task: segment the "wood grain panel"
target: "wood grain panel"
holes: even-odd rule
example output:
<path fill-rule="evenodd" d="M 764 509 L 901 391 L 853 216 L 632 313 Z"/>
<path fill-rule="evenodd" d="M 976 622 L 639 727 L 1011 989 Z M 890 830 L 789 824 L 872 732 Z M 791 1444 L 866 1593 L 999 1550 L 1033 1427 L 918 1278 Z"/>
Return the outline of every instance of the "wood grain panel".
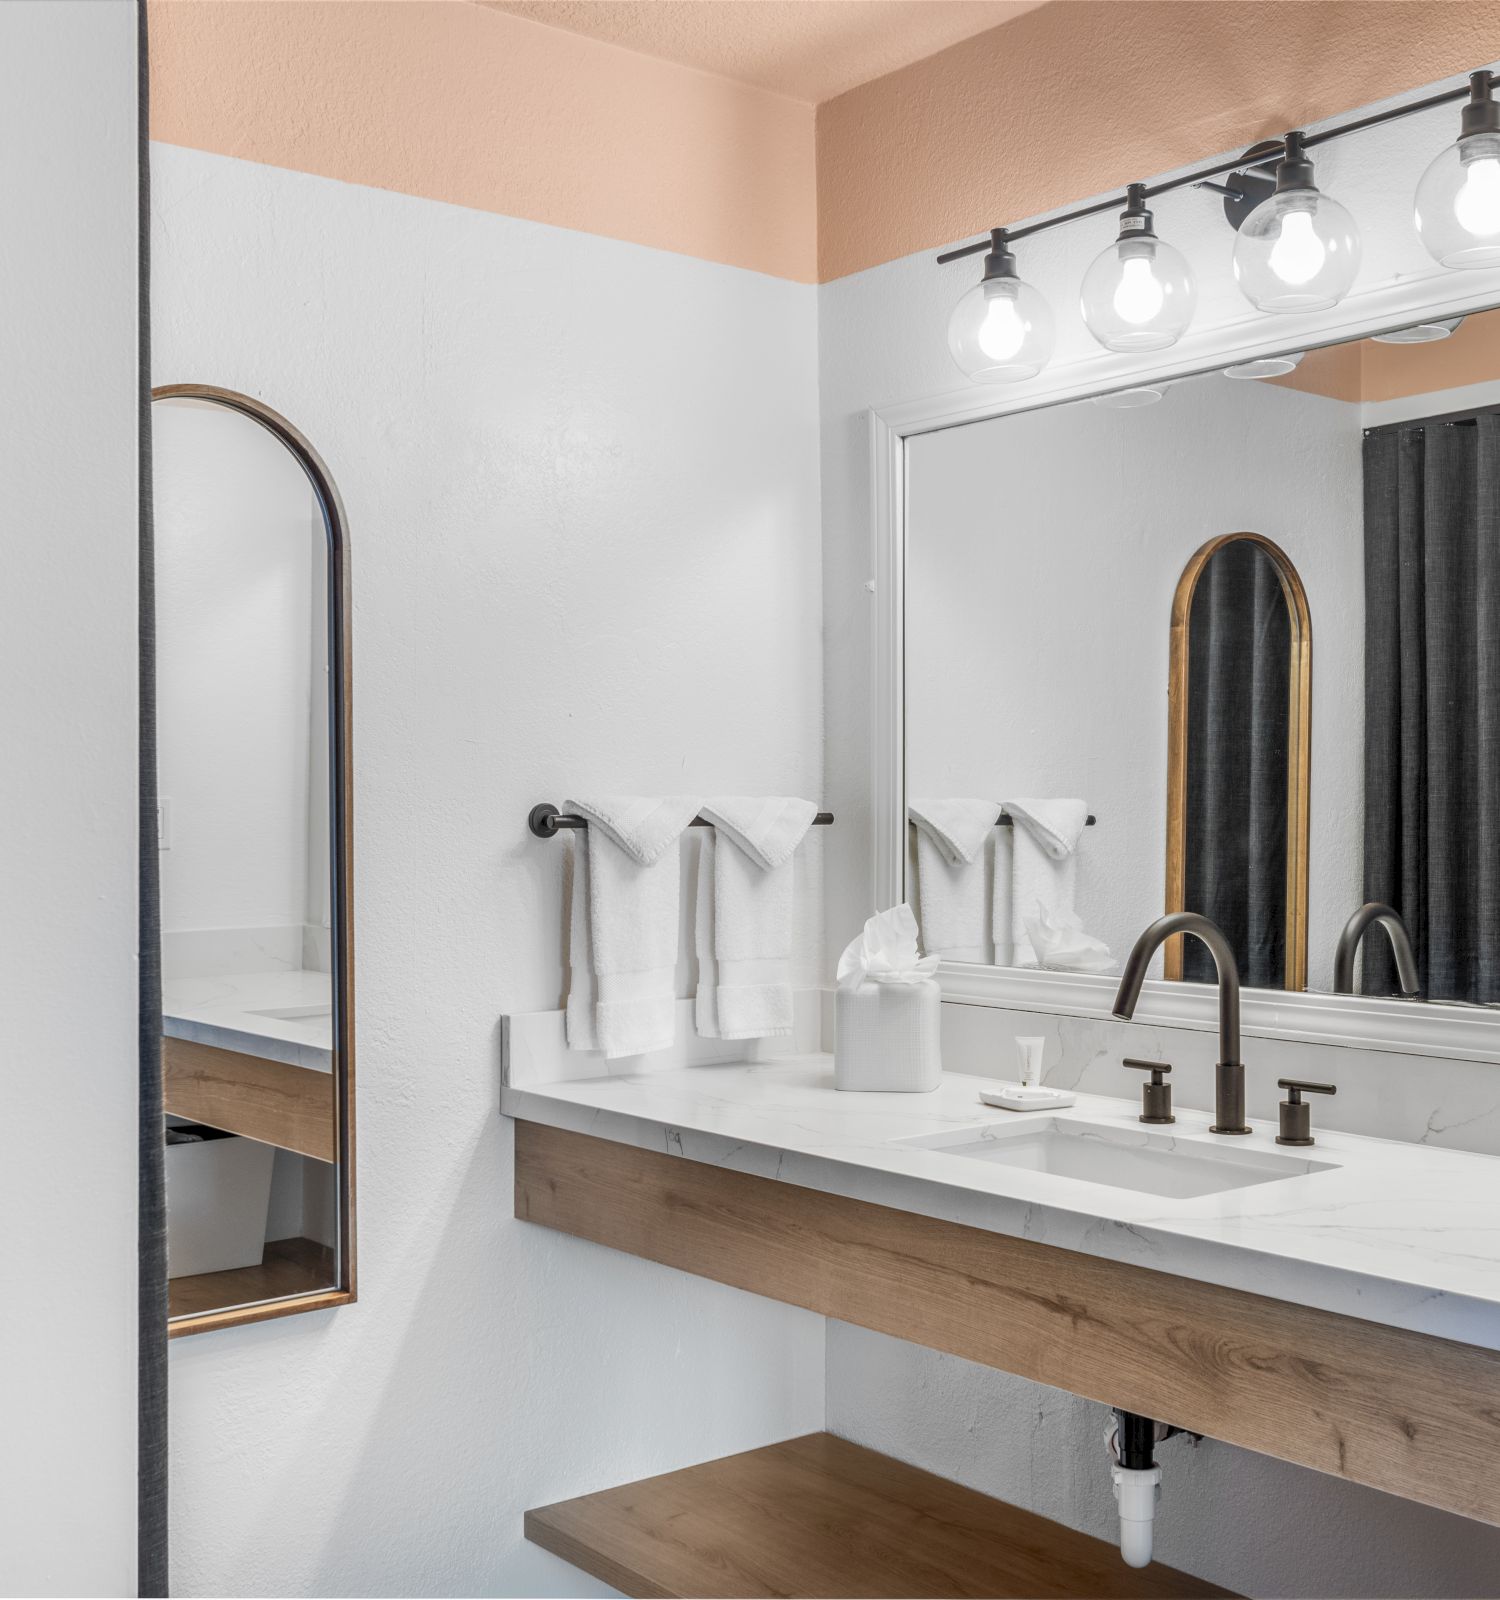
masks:
<path fill-rule="evenodd" d="M 1341 1477 L 1500 1525 L 1500 1354 L 887 1208 L 534 1124 L 517 1122 L 515 1208 L 518 1217 Z"/>
<path fill-rule="evenodd" d="M 332 1249 L 306 1237 L 267 1242 L 261 1264 L 169 1279 L 169 1318 L 194 1318 L 226 1308 L 251 1305 L 282 1297 L 327 1292 L 335 1287 L 336 1260 Z"/>
<path fill-rule="evenodd" d="M 1029 1600 L 1160 1600 L 1220 1596 L 1227 1592 L 1156 1562 L 1140 1571 L 1126 1567 L 1114 1546 L 829 1434 L 819 1433 L 526 1512 L 525 1537 L 630 1596 L 643 1597 L 909 1597 L 1025 1597 Z"/>
<path fill-rule="evenodd" d="M 334 1075 L 167 1036 L 162 1040 L 166 1112 L 330 1162 L 337 1158 Z"/>

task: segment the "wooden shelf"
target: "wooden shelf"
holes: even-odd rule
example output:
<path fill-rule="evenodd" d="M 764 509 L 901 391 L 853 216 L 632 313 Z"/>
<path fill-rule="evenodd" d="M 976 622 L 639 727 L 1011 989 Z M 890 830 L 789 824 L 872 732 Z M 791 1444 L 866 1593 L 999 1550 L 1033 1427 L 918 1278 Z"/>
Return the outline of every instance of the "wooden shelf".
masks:
<path fill-rule="evenodd" d="M 241 1268 L 169 1279 L 169 1316 L 173 1319 L 193 1317 L 258 1302 L 326 1291 L 335 1286 L 333 1250 L 305 1237 L 268 1242 L 261 1264 Z"/>
<path fill-rule="evenodd" d="M 945 1597 L 1012 1597 L 1016 1600 L 1156 1600 L 1224 1596 L 1228 1592 L 1157 1563 L 1139 1571 L 1125 1566 L 1116 1547 L 823 1432 L 526 1512 L 526 1538 L 632 1597 L 854 1597 L 929 1600 Z"/>

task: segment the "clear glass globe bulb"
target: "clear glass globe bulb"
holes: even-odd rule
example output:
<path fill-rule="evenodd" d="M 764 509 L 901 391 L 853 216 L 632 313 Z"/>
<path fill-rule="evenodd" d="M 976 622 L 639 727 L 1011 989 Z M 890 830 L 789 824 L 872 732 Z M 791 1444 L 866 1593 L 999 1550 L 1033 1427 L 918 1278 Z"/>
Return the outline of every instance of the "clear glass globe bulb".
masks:
<path fill-rule="evenodd" d="M 1360 241 L 1357 226 L 1345 208 L 1316 189 L 1279 191 L 1254 209 L 1238 231 L 1232 264 L 1237 282 L 1247 299 L 1262 312 L 1293 312 L 1326 309 L 1338 303 L 1351 288 L 1360 260 Z"/>
<path fill-rule="evenodd" d="M 1105 348 L 1120 351 L 1144 351 L 1164 348 L 1174 343 L 1189 326 L 1196 304 L 1196 284 L 1190 268 L 1181 253 L 1151 235 L 1120 239 L 1097 257 L 1085 274 L 1081 287 L 1081 314 L 1092 335 Z"/>
<path fill-rule="evenodd" d="M 1016 278 L 993 278 L 976 285 L 960 299 L 950 320 L 949 340 L 952 357 L 963 372 L 977 382 L 1016 382 L 1036 375 L 1050 358 L 1055 340 L 1052 311 L 1040 291 Z"/>
<path fill-rule="evenodd" d="M 1453 268 L 1482 268 L 1500 264 L 1500 134 L 1478 133 L 1466 136 L 1444 149 L 1425 171 L 1417 187 L 1415 202 L 1416 227 L 1426 249 L 1443 266 Z"/>

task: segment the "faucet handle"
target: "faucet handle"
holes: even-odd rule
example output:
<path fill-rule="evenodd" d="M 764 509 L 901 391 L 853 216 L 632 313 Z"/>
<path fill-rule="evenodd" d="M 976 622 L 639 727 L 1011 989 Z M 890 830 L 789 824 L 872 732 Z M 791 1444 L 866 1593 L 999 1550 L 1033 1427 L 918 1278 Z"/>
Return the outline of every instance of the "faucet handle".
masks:
<path fill-rule="evenodd" d="M 1164 1075 L 1171 1072 L 1171 1064 L 1125 1057 L 1122 1064 L 1126 1067 L 1151 1072 L 1150 1081 L 1143 1085 L 1143 1107 L 1139 1121 L 1150 1124 L 1169 1124 L 1176 1121 L 1172 1111 L 1171 1086 L 1165 1082 Z"/>
<path fill-rule="evenodd" d="M 1310 1146 L 1315 1142 L 1311 1134 L 1310 1107 L 1301 1098 L 1304 1093 L 1314 1093 L 1332 1095 L 1337 1092 L 1336 1085 L 1280 1078 L 1277 1086 L 1288 1090 L 1288 1098 L 1280 1103 L 1280 1130 L 1275 1142 L 1285 1145 Z"/>

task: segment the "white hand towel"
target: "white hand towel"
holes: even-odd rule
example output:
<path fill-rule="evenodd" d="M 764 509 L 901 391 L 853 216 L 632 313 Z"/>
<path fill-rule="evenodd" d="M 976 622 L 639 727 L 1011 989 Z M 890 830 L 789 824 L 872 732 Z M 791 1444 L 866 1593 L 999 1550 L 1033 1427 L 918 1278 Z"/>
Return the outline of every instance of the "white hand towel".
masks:
<path fill-rule="evenodd" d="M 1028 918 L 1036 918 L 1038 905 L 1048 914 L 1073 913 L 1076 878 L 1076 848 L 1086 826 L 1087 806 L 1085 800 L 1069 799 L 1006 799 L 1003 806 L 1013 819 L 1011 899 L 1010 912 L 1011 964 L 1030 968 L 1039 964 L 1025 925 Z"/>
<path fill-rule="evenodd" d="M 695 1030 L 700 1037 L 720 1038 L 717 1006 L 718 966 L 715 954 L 715 913 L 716 831 L 711 827 L 699 830 L 702 835 L 698 851 L 694 927 L 697 979 L 695 994 Z"/>
<path fill-rule="evenodd" d="M 976 799 L 910 800 L 908 811 L 915 826 L 922 939 L 925 952 L 948 960 L 983 964 L 991 959 L 987 936 L 989 924 L 987 854 L 1000 811 L 998 802 Z"/>
<path fill-rule="evenodd" d="M 680 863 L 677 842 L 702 805 L 697 797 L 674 796 L 662 798 L 620 797 L 568 801 L 566 806 L 589 819 L 587 847 L 576 852 L 574 890 L 571 902 L 571 981 L 566 1020 L 570 1047 L 602 1049 L 607 1058 L 632 1055 L 669 1047 L 675 1038 L 675 977 L 679 921 Z M 593 1027 L 587 1026 L 591 998 Z"/>
<path fill-rule="evenodd" d="M 731 1039 L 783 1036 L 792 1031 L 793 1017 L 790 971 L 793 924 L 793 854 L 812 824 L 817 808 L 812 802 L 792 797 L 720 797 L 704 803 L 702 813 L 714 826 L 716 841 L 700 851 L 698 910 L 699 989 L 694 1018 L 704 1036 Z M 712 953 L 704 961 L 705 933 L 712 928 Z M 712 986 L 711 1000 L 703 991 Z"/>

